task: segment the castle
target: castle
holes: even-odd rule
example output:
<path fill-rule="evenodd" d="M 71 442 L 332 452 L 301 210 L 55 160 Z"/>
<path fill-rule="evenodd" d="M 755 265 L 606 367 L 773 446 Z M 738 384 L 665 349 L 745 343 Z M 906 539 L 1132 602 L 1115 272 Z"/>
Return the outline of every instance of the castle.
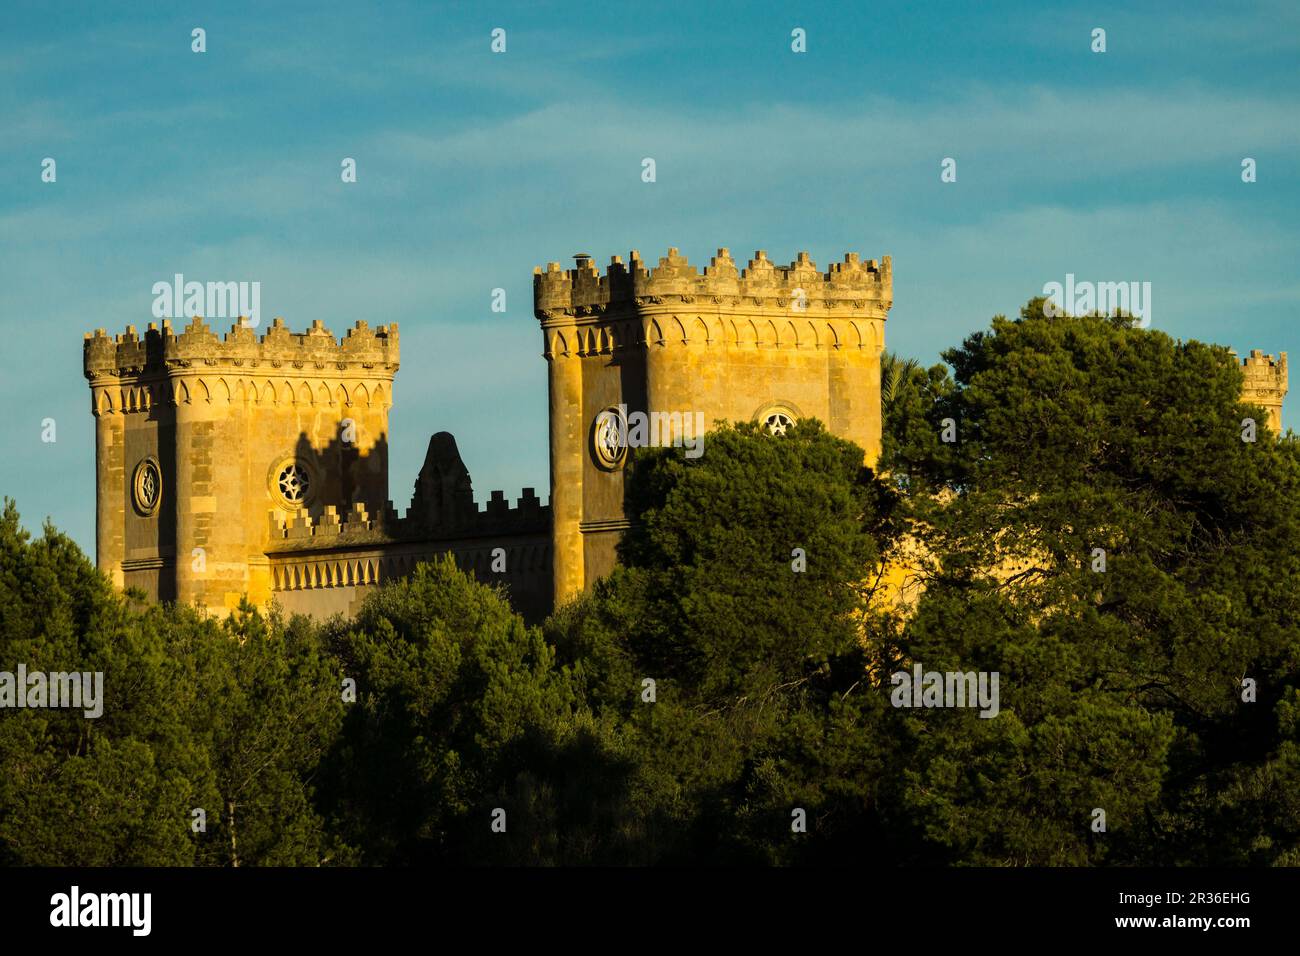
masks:
<path fill-rule="evenodd" d="M 817 417 L 834 433 L 858 443 L 872 464 L 881 448 L 880 359 L 892 296 L 892 260 L 863 260 L 851 253 L 822 273 L 805 252 L 788 266 L 777 266 L 760 250 L 741 271 L 724 247 L 701 272 L 673 249 L 651 269 L 634 250 L 625 264 L 616 255 L 603 275 L 583 253 L 567 271 L 556 261 L 534 272 L 534 300 L 548 372 L 551 492 L 546 505 L 527 487 L 513 506 L 496 490 L 481 510 L 452 435 L 433 435 L 406 514 L 400 517 L 388 497 L 388 416 L 399 359 L 399 328 L 356 322 L 340 341 L 317 320 L 305 333 L 291 333 L 278 317 L 260 338 L 242 319 L 221 339 L 197 316 L 179 334 L 168 323 L 111 337 L 102 329 L 85 336 L 84 361 L 96 422 L 97 564 L 119 587 L 136 587 L 155 600 L 186 601 L 226 613 L 244 600 L 320 617 L 353 611 L 367 591 L 446 551 L 484 582 L 505 584 L 516 609 L 533 621 L 613 568 L 619 535 L 626 526 L 623 483 L 628 444 L 610 440 L 609 424 L 637 411 L 662 413 L 672 441 L 688 419 L 759 421 L 776 433 L 802 417 Z M 1266 407 L 1277 430 L 1287 385 L 1286 360 L 1253 352 L 1243 363 L 1246 397 Z"/>
<path fill-rule="evenodd" d="M 1249 356 L 1241 361 L 1244 381 L 1242 391 L 1243 400 L 1263 407 L 1268 412 L 1270 429 L 1279 435 L 1282 430 L 1282 407 L 1288 388 L 1287 353 L 1283 352 L 1276 358 L 1259 350 L 1252 350 Z"/>

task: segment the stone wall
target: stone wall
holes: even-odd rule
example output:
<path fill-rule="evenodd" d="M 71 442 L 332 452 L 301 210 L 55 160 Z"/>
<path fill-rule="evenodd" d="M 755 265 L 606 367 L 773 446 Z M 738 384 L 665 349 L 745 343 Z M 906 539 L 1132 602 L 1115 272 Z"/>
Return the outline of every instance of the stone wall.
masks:
<path fill-rule="evenodd" d="M 102 329 L 86 337 L 83 368 L 90 383 L 97 434 L 97 562 L 119 584 L 141 586 L 154 599 L 176 599 L 228 611 L 246 595 L 257 604 L 270 599 L 268 510 L 289 517 L 301 508 L 345 510 L 356 502 L 379 511 L 387 501 L 387 419 L 399 350 L 396 326 L 372 329 L 359 321 L 340 342 L 318 321 L 306 333 L 293 334 L 277 319 L 262 337 L 241 321 L 221 340 L 198 317 L 179 335 L 166 322 L 138 337 L 133 327 L 111 339 Z M 287 491 L 279 476 L 290 465 L 302 479 Z"/>
<path fill-rule="evenodd" d="M 702 414 L 707 428 L 715 421 L 819 419 L 834 433 L 859 443 L 871 464 L 879 454 L 881 434 L 879 357 L 884 345 L 884 325 L 892 300 L 892 260 L 864 260 L 852 253 L 823 273 L 805 252 L 788 266 L 776 266 L 759 250 L 742 272 L 724 247 L 701 273 L 673 248 L 651 270 L 634 250 L 625 265 L 617 255 L 603 275 L 581 254 L 574 269 L 562 270 L 558 261 L 534 272 L 534 299 L 549 367 L 551 468 L 556 600 L 562 602 L 613 568 L 617 538 L 626 524 L 622 463 L 604 460 L 596 447 L 596 422 L 601 413 L 622 404 L 631 412 Z"/>

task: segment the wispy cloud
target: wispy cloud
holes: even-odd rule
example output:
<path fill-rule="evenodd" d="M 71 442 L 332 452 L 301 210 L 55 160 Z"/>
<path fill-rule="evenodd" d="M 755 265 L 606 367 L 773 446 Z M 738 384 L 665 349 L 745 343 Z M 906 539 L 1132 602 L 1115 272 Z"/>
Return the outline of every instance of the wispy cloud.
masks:
<path fill-rule="evenodd" d="M 905 5 L 857 10 L 811 2 L 792 12 L 693 4 L 561 16 L 533 4 L 484 9 L 394 2 L 362 17 L 348 6 L 289 5 L 273 10 L 235 3 L 203 11 L 211 53 L 189 53 L 190 11 L 79 14 L 59 20 L 34 4 L 24 33 L 0 36 L 0 234 L 5 240 L 0 322 L 8 343 L 0 400 L 27 415 L 6 420 L 0 484 L 94 545 L 90 426 L 79 362 L 82 331 L 148 322 L 152 283 L 179 271 L 196 278 L 261 280 L 264 312 L 301 327 L 319 317 L 339 335 L 354 319 L 402 323 L 404 357 L 394 418 L 392 498 L 404 505 L 430 430 L 454 430 L 480 490 L 546 485 L 545 370 L 531 308 L 531 267 L 584 249 L 601 257 L 637 248 L 652 261 L 674 244 L 700 263 L 721 244 L 741 258 L 760 246 L 780 260 L 807 248 L 821 265 L 847 251 L 895 256 L 895 306 L 887 327 L 891 347 L 928 360 L 1000 311 L 1009 313 L 1066 270 L 1095 278 L 1152 280 L 1158 328 L 1247 348 L 1287 349 L 1295 310 L 1300 92 L 1286 71 L 1300 42 L 1300 7 L 1271 2 L 1156 16 L 1144 8 L 1062 9 L 1007 2 L 972 7 Z M 1113 53 L 1076 56 L 1094 14 L 1104 17 Z M 796 13 L 813 31 L 807 59 L 788 52 L 789 19 Z M 60 417 L 60 445 L 34 449 L 32 421 Z M 1243 155 L 1260 159 L 1260 183 L 1239 183 Z M 59 184 L 39 183 L 42 156 L 59 158 Z M 489 30 L 508 28 L 510 53 L 489 53 Z M 358 184 L 339 182 L 342 156 L 358 159 Z M 507 315 L 487 310 L 492 287 L 507 289 Z M 942 157 L 958 160 L 958 183 L 938 182 Z M 658 161 L 656 184 L 639 180 L 644 156 Z"/>

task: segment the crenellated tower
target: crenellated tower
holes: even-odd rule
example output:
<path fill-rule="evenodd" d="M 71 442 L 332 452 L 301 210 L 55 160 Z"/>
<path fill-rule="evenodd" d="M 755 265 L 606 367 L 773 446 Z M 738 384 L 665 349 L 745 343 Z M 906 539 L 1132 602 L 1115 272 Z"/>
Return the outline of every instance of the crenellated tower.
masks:
<path fill-rule="evenodd" d="M 221 339 L 198 317 L 178 335 L 166 321 L 138 336 L 134 326 L 111 338 L 102 328 L 84 338 L 84 371 L 91 389 L 96 438 L 98 565 L 120 586 L 138 586 L 156 599 L 197 603 L 227 611 L 245 595 L 260 605 L 270 600 L 273 584 L 267 549 L 276 523 L 304 513 L 347 512 L 357 504 L 377 514 L 387 507 L 388 415 L 399 358 L 397 325 L 371 327 L 359 320 L 340 342 L 317 320 L 305 333 L 291 333 L 278 317 L 261 337 L 242 319 Z"/>
<path fill-rule="evenodd" d="M 1242 391 L 1242 401 L 1263 406 L 1268 413 L 1270 427 L 1276 435 L 1282 432 L 1281 414 L 1283 402 L 1288 390 L 1287 353 L 1282 351 L 1276 358 L 1257 349 L 1251 351 L 1249 356 L 1240 360 L 1244 381 Z"/>
<path fill-rule="evenodd" d="M 603 275 L 585 253 L 575 256 L 576 268 L 565 270 L 556 261 L 534 274 L 535 313 L 541 323 L 549 375 L 554 584 L 557 603 L 577 593 L 614 567 L 618 535 L 627 525 L 623 497 L 623 454 L 600 439 L 602 413 L 620 408 L 662 415 L 703 413 L 705 423 L 754 419 L 777 431 L 805 416 L 820 419 L 833 433 L 859 443 L 871 464 L 880 453 L 881 431 L 879 358 L 884 344 L 884 324 L 892 302 L 891 259 L 865 260 L 852 253 L 823 273 L 804 251 L 788 266 L 777 266 L 760 250 L 742 271 L 722 248 L 701 273 L 673 248 L 650 269 L 633 250 L 626 264 L 616 255 Z"/>

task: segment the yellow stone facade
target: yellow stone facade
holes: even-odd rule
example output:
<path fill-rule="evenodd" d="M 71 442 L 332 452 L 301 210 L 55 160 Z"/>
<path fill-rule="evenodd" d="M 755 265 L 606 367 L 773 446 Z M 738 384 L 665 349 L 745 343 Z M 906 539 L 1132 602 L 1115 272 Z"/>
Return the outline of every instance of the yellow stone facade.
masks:
<path fill-rule="evenodd" d="M 318 321 L 294 334 L 277 318 L 262 336 L 241 319 L 221 339 L 198 317 L 177 334 L 168 323 L 111 337 L 102 329 L 86 336 L 83 359 L 96 423 L 97 565 L 120 587 L 137 587 L 153 599 L 184 601 L 225 613 L 245 599 L 319 617 L 354 611 L 367 591 L 444 552 L 484 582 L 501 584 L 525 619 L 536 621 L 613 569 L 624 512 L 625 455 L 612 454 L 599 429 L 604 415 L 661 414 L 669 424 L 659 441 L 690 438 L 685 422 L 758 421 L 775 430 L 808 416 L 863 447 L 867 464 L 874 464 L 881 449 L 880 359 L 892 296 L 892 259 L 864 260 L 852 252 L 823 272 L 804 252 L 787 266 L 777 266 L 760 250 L 741 270 L 724 247 L 701 271 L 673 249 L 650 268 L 634 250 L 625 264 L 617 255 L 602 274 L 584 253 L 569 270 L 555 262 L 534 271 L 534 306 L 548 368 L 551 499 L 546 505 L 527 487 L 514 506 L 497 490 L 481 509 L 451 434 L 433 435 L 406 517 L 399 517 L 388 498 L 388 417 L 399 360 L 398 327 L 356 323 L 340 341 Z M 1242 361 L 1244 399 L 1264 407 L 1276 432 L 1287 387 L 1287 357 L 1253 352 Z M 883 571 L 888 599 L 909 606 L 920 592 L 924 549 L 916 543 Z"/>
<path fill-rule="evenodd" d="M 673 248 L 650 269 L 633 250 L 626 264 L 616 255 L 603 275 L 586 255 L 576 256 L 576 268 L 564 270 L 557 261 L 534 271 L 534 299 L 548 365 L 555 602 L 559 602 L 581 591 L 613 567 L 618 536 L 625 526 L 622 467 L 611 467 L 595 453 L 597 419 L 604 411 L 622 406 L 629 412 L 703 414 L 703 421 L 774 420 L 816 417 L 834 433 L 862 445 L 869 464 L 878 457 L 881 442 L 880 363 L 886 317 L 892 303 L 891 259 L 865 260 L 852 253 L 823 273 L 805 252 L 787 266 L 777 266 L 760 250 L 742 271 L 723 247 L 701 273 Z"/>
<path fill-rule="evenodd" d="M 1282 405 L 1288 390 L 1287 352 L 1282 352 L 1276 358 L 1259 350 L 1252 350 L 1249 356 L 1241 361 L 1244 380 L 1242 394 L 1243 401 L 1262 406 L 1268 412 L 1270 428 L 1276 435 L 1282 432 Z"/>
<path fill-rule="evenodd" d="M 262 337 L 241 321 L 221 340 L 197 317 L 182 333 L 151 325 L 142 338 L 130 326 L 124 335 L 109 337 L 103 329 L 85 337 L 84 360 L 96 423 L 97 521 L 98 564 L 118 586 L 137 586 L 153 597 L 229 610 L 245 596 L 256 604 L 267 604 L 273 591 L 268 549 L 277 523 L 304 511 L 346 511 L 356 502 L 378 512 L 387 504 L 388 413 L 400 354 L 396 325 L 371 330 L 361 321 L 339 342 L 318 320 L 306 333 L 292 334 L 278 318 Z M 287 487 L 280 478 L 293 465 Z"/>

